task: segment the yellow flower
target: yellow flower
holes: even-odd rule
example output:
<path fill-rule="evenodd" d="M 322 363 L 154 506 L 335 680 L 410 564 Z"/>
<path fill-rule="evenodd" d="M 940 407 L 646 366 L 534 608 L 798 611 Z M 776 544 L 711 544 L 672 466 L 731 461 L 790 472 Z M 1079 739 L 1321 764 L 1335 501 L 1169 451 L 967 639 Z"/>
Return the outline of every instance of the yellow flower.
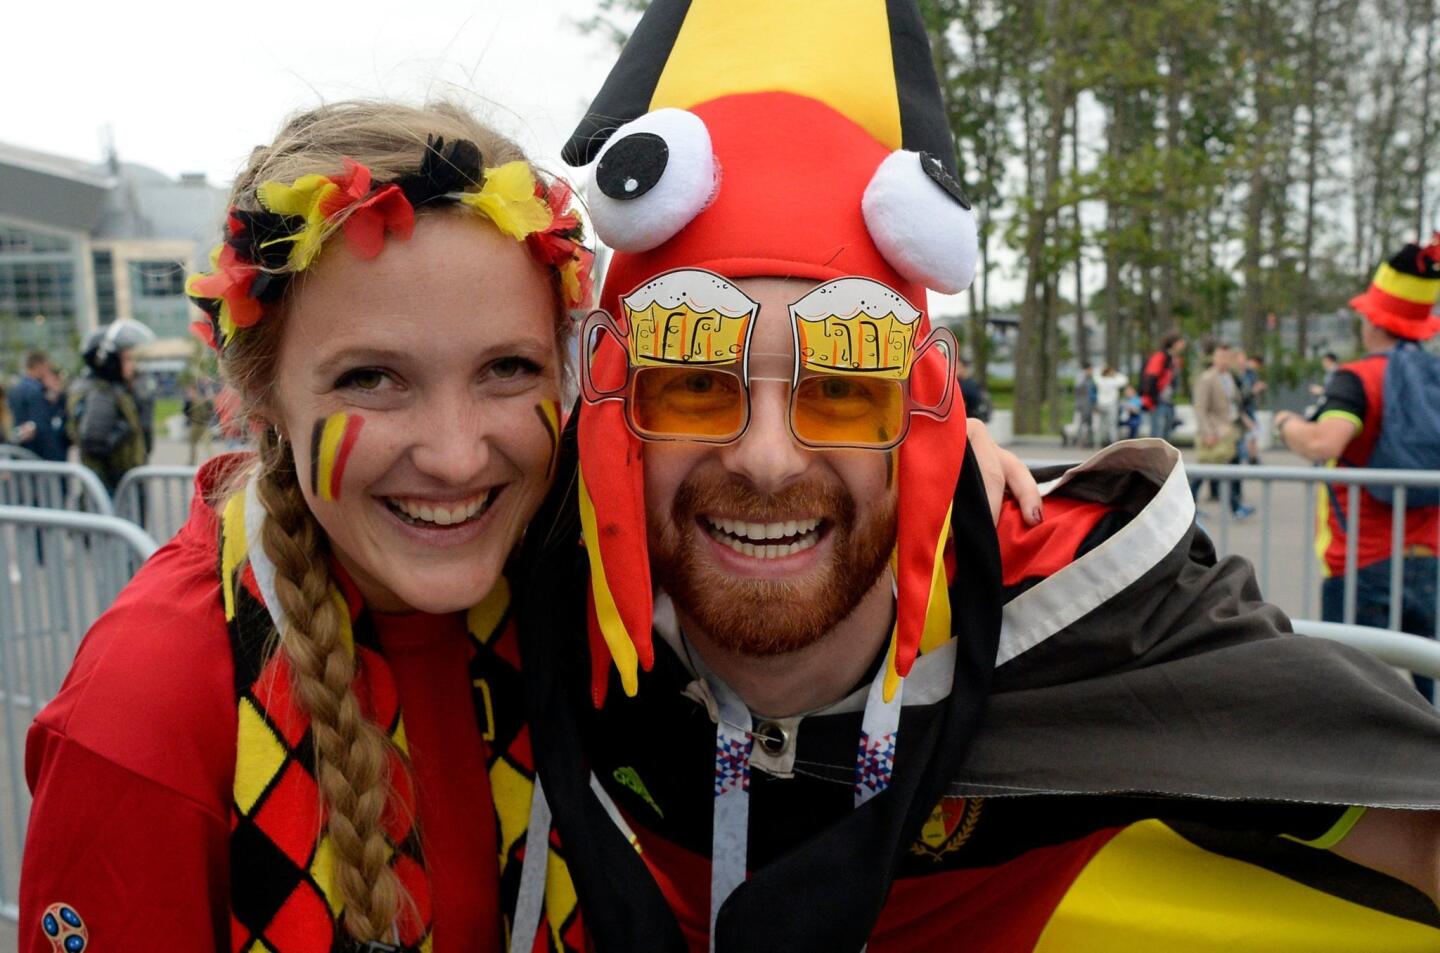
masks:
<path fill-rule="evenodd" d="M 552 217 L 548 205 L 535 194 L 535 183 L 528 166 L 525 162 L 517 160 L 486 171 L 484 186 L 477 192 L 467 192 L 461 195 L 460 201 L 487 216 L 501 232 L 519 240 L 548 227 Z"/>
<path fill-rule="evenodd" d="M 302 176 L 290 185 L 275 181 L 266 181 L 256 191 L 264 208 L 279 214 L 302 217 L 306 223 L 300 231 L 286 238 L 276 239 L 271 242 L 293 241 L 293 245 L 289 258 L 291 269 L 301 272 L 311 264 L 322 248 L 327 214 L 327 202 L 340 191 L 339 186 L 328 177 L 316 174 Z"/>

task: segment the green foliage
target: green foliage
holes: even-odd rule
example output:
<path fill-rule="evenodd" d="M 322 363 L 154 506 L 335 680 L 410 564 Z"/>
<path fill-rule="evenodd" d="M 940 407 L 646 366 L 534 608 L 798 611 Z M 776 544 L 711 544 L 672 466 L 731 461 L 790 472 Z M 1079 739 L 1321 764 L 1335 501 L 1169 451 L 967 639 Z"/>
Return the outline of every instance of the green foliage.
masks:
<path fill-rule="evenodd" d="M 1091 356 L 1123 365 L 1149 352 L 1159 336 L 1175 326 L 1197 338 L 1239 318 L 1243 343 L 1268 352 L 1272 374 L 1305 376 L 1309 367 L 1266 342 L 1268 313 L 1293 328 L 1306 316 L 1332 313 L 1366 284 L 1373 268 L 1403 242 L 1432 230 L 1440 188 L 1428 187 L 1439 84 L 1428 81 L 1440 53 L 1435 0 L 921 0 L 964 186 L 974 202 L 981 239 L 980 308 L 988 307 L 990 280 L 1022 278 L 1022 323 L 1016 365 L 1017 430 L 1038 430 L 1047 400 L 1056 407 L 1057 369 L 1069 346 L 1058 332 L 1078 262 L 1086 260 L 1084 303 L 1105 331 L 1108 348 Z M 603 0 L 584 28 L 622 41 L 647 0 Z"/>

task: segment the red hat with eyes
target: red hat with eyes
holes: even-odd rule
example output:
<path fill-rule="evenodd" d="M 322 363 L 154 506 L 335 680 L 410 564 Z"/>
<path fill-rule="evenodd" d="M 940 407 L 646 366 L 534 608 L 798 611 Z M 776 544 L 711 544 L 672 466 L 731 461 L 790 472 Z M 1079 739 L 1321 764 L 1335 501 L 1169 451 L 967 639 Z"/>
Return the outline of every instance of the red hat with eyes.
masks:
<path fill-rule="evenodd" d="M 619 298 L 655 276 L 675 268 L 703 268 L 730 278 L 769 276 L 827 280 L 857 275 L 886 284 L 924 313 L 927 288 L 952 294 L 970 285 L 978 246 L 973 215 L 956 179 L 952 144 L 918 11 L 882 0 L 831 0 L 824 5 L 753 0 L 656 1 L 650 8 L 565 153 L 572 165 L 593 162 L 588 199 L 597 236 L 614 250 L 600 301 L 611 314 L 620 316 Z M 653 662 L 651 586 L 646 538 L 641 443 L 626 426 L 623 406 L 614 401 L 582 405 L 579 422 L 580 504 L 591 571 L 589 609 L 595 702 L 602 703 L 612 659 L 629 695 Z M 917 652 L 949 637 L 950 615 L 943 561 L 951 501 L 965 453 L 965 414 L 958 400 L 947 420 L 916 416 L 898 453 L 897 621 L 888 663 L 887 694 L 909 671 Z M 591 363 L 601 386 L 624 380 L 627 354 L 612 338 L 602 337 Z M 940 394 L 950 371 L 940 352 L 930 351 L 911 371 L 912 391 Z M 922 312 L 917 341 L 930 327 Z"/>

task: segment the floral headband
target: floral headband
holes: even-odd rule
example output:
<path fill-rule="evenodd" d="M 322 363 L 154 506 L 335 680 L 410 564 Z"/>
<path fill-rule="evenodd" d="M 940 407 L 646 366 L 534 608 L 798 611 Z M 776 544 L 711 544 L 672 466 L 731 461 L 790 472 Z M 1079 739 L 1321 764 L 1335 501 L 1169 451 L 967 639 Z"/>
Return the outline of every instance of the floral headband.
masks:
<path fill-rule="evenodd" d="M 378 256 L 387 233 L 404 241 L 412 234 L 416 207 L 452 204 L 466 205 L 488 218 L 501 232 L 525 243 L 532 257 L 557 272 L 567 308 L 581 308 L 590 300 L 593 254 L 585 247 L 581 218 L 569 207 L 572 189 L 559 179 L 548 187 L 536 179 L 526 162 L 516 160 L 494 168 L 484 168 L 480 149 L 470 140 L 429 139 L 418 171 L 376 185 L 368 168 L 346 157 L 340 176 L 306 175 L 287 185 L 277 181 L 263 182 L 256 191 L 262 210 L 229 209 L 224 241 L 211 251 L 211 271 L 191 276 L 186 292 L 211 319 L 196 323 L 195 332 L 216 351 L 228 344 L 238 330 L 254 326 L 263 316 L 263 305 L 280 300 L 292 276 L 312 265 L 334 223 L 339 223 L 349 246 L 362 260 Z"/>

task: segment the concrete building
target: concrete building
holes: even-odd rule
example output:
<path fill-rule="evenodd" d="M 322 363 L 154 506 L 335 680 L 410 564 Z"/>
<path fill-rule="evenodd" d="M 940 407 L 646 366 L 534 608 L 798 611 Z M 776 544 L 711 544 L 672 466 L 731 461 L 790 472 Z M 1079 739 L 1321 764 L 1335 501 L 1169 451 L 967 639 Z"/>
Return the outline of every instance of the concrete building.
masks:
<path fill-rule="evenodd" d="M 122 316 L 148 324 L 160 338 L 183 338 L 196 313 L 183 293 L 186 272 L 206 265 L 209 249 L 218 238 L 226 194 L 199 175 L 182 175 L 178 181 L 150 168 L 112 159 L 99 165 L 0 143 L 0 371 L 14 369 L 26 350 L 42 346 L 64 363 L 73 363 L 80 343 L 92 329 Z"/>

